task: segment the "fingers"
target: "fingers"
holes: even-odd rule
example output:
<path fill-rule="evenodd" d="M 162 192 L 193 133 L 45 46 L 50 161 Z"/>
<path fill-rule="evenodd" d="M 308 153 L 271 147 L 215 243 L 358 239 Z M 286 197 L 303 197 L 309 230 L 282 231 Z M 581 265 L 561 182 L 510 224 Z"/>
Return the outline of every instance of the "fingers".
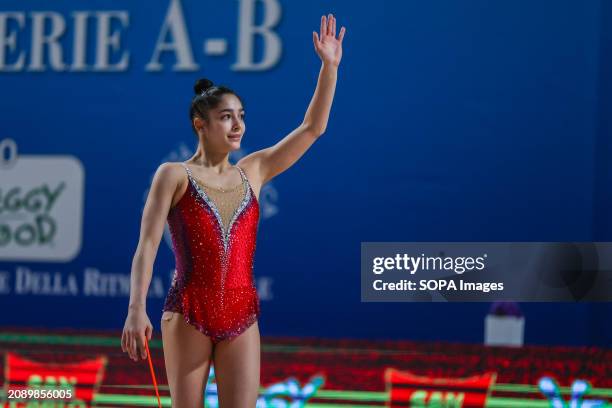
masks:
<path fill-rule="evenodd" d="M 124 338 L 123 342 L 124 352 L 126 352 L 131 359 L 130 352 L 130 345 L 129 334 L 128 332 L 124 332 Z"/>
<path fill-rule="evenodd" d="M 319 45 L 318 47 L 319 40 L 318 35 L 317 33 L 313 31 L 313 41 L 315 49 L 317 49 L 318 51 Z"/>
<path fill-rule="evenodd" d="M 138 342 L 138 352 L 140 356 L 142 359 L 146 359 L 147 358 L 146 345 L 145 347 L 146 336 L 143 334 L 138 337 L 139 341 Z"/>
<path fill-rule="evenodd" d="M 326 16 L 322 16 L 321 20 L 320 31 L 321 38 L 326 34 L 327 30 L 327 23 Z"/>
<path fill-rule="evenodd" d="M 128 352 L 129 358 L 135 361 L 139 360 L 138 359 L 138 348 L 137 341 L 135 333 L 130 333 L 128 337 Z"/>
<path fill-rule="evenodd" d="M 128 353 L 130 358 L 135 361 L 139 361 L 139 358 L 146 359 L 147 357 L 146 349 L 145 344 L 145 334 L 139 334 L 133 333 L 129 336 L 128 349 Z"/>
<path fill-rule="evenodd" d="M 136 350 L 136 342 L 135 337 L 132 332 L 129 337 L 128 349 L 128 353 L 131 359 L 135 361 L 137 360 L 136 355 L 137 357 Z"/>
<path fill-rule="evenodd" d="M 331 36 L 332 38 L 336 38 L 337 31 L 336 20 L 335 16 L 331 13 L 326 16 L 324 14 L 321 18 L 320 33 L 321 38 L 320 41 L 322 41 L 324 36 Z M 338 36 L 338 40 L 342 42 L 346 30 L 345 27 L 342 27 Z M 317 43 L 319 40 L 317 35 L 317 37 Z"/>
<path fill-rule="evenodd" d="M 342 42 L 346 31 L 345 27 L 342 27 L 339 34 L 338 39 L 341 44 Z"/>
<path fill-rule="evenodd" d="M 122 352 L 126 352 L 127 348 L 126 345 L 126 334 L 124 330 L 122 333 L 121 342 L 121 346 Z"/>
<path fill-rule="evenodd" d="M 129 333 L 130 332 L 124 331 L 122 335 L 121 342 L 121 347 L 123 352 L 127 353 L 130 358 L 133 358 L 131 352 L 131 344 L 130 339 L 131 337 Z"/>

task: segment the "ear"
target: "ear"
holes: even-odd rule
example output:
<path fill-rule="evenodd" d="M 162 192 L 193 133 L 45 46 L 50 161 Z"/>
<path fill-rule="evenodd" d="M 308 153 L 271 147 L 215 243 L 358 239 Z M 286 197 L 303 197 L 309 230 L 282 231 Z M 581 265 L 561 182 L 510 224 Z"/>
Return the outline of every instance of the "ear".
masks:
<path fill-rule="evenodd" d="M 193 120 L 194 127 L 199 131 L 204 130 L 205 125 L 205 121 L 201 118 L 197 117 L 196 116 Z"/>

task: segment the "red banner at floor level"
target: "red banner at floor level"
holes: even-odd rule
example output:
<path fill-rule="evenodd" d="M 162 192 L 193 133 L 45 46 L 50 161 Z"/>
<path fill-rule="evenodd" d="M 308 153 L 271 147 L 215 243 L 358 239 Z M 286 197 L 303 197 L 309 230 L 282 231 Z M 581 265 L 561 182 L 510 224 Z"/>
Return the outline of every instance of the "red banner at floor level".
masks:
<path fill-rule="evenodd" d="M 108 357 L 101 356 L 97 358 L 75 363 L 46 363 L 33 361 L 13 353 L 7 352 L 5 358 L 5 391 L 8 404 L 12 407 L 26 406 L 30 401 L 47 399 L 58 401 L 77 401 L 90 407 L 93 397 L 103 380 Z"/>
<path fill-rule="evenodd" d="M 385 383 L 389 394 L 388 407 L 400 407 L 423 408 L 429 407 L 452 408 L 484 408 L 491 388 L 495 381 L 497 374 L 492 372 L 464 378 L 437 378 L 426 376 L 419 376 L 407 371 L 401 371 L 388 367 L 385 371 Z"/>

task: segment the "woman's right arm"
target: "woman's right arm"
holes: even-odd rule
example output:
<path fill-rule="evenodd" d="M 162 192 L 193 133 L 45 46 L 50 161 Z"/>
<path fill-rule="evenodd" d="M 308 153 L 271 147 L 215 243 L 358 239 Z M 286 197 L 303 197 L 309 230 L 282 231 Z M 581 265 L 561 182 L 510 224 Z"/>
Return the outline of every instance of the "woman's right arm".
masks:
<path fill-rule="evenodd" d="M 146 297 L 152 277 L 153 266 L 164 229 L 168 213 L 171 206 L 173 197 L 180 183 L 182 173 L 179 165 L 172 163 L 164 163 L 158 167 L 153 179 L 143 212 L 141 223 L 139 240 L 132 263 L 130 286 L 130 297 L 127 316 L 122 336 L 121 344 L 123 352 L 127 352 L 130 358 L 137 362 L 139 356 L 146 360 L 145 335 L 150 341 L 152 333 L 152 325 L 146 313 Z"/>

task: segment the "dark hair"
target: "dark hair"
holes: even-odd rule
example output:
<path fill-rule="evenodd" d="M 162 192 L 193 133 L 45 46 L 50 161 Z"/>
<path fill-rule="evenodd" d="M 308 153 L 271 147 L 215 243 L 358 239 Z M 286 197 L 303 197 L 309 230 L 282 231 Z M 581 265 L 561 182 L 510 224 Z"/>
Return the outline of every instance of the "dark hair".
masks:
<path fill-rule="evenodd" d="M 208 121 L 208 111 L 217 107 L 221 101 L 222 94 L 231 94 L 236 96 L 244 106 L 242 99 L 231 89 L 227 87 L 214 85 L 212 81 L 206 78 L 202 78 L 197 80 L 194 86 L 195 95 L 192 100 L 190 109 L 189 116 L 193 131 L 197 136 L 197 131 L 193 123 L 194 117 L 199 117 Z"/>

